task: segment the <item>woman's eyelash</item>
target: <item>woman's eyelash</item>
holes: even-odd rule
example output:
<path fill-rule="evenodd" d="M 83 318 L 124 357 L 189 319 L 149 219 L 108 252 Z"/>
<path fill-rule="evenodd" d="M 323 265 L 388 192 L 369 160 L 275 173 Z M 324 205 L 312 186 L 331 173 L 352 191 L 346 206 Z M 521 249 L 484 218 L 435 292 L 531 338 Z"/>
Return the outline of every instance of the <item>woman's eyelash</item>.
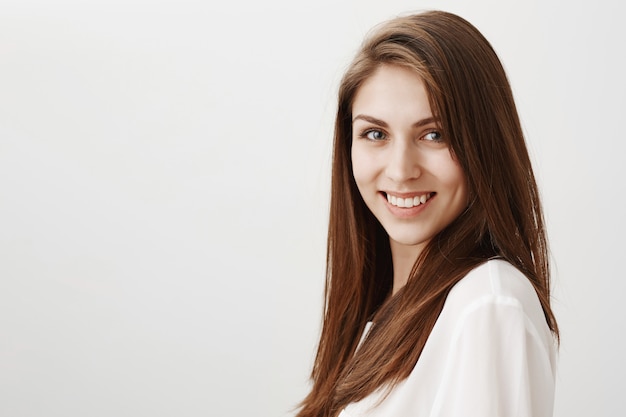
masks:
<path fill-rule="evenodd" d="M 438 142 L 442 142 L 443 140 L 441 133 L 438 131 L 434 130 L 425 134 L 422 138 L 428 141 Z"/>
<path fill-rule="evenodd" d="M 363 131 L 360 135 L 360 137 L 371 141 L 380 141 L 386 139 L 386 134 L 380 130 L 376 129 L 370 129 Z"/>

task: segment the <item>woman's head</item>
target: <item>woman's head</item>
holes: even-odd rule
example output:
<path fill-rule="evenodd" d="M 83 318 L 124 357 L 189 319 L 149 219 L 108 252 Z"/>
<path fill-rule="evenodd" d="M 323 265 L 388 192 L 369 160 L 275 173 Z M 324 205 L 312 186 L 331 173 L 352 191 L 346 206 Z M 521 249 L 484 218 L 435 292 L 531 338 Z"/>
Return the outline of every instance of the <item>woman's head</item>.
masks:
<path fill-rule="evenodd" d="M 411 72 L 423 80 L 432 113 L 442 137 L 466 177 L 469 207 L 462 220 L 474 229 L 479 240 L 489 233 L 496 247 L 500 238 L 497 228 L 515 233 L 518 226 L 497 212 L 515 210 L 532 177 L 532 171 L 509 84 L 499 59 L 486 39 L 470 24 L 458 16 L 442 12 L 429 12 L 395 19 L 379 26 L 364 43 L 345 75 L 340 86 L 336 125 L 334 174 L 343 177 L 336 183 L 343 188 L 332 191 L 349 194 L 355 206 L 363 205 L 353 178 L 352 150 L 355 131 L 353 105 L 363 86 L 382 68 L 393 66 Z M 533 212 L 532 202 L 526 201 L 529 214 Z M 354 207 L 357 212 L 364 208 Z"/>

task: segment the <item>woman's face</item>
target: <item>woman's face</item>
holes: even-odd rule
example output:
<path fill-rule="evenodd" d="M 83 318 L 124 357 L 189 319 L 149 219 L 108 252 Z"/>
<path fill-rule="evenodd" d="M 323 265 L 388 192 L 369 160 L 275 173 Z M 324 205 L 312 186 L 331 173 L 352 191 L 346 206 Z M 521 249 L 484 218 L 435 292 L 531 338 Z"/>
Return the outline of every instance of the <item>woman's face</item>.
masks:
<path fill-rule="evenodd" d="M 468 204 L 468 194 L 465 176 L 460 166 L 451 154 L 447 138 L 441 136 L 438 121 L 433 117 L 424 83 L 418 75 L 400 66 L 382 65 L 358 90 L 352 106 L 353 133 L 351 154 L 354 178 L 365 203 L 389 235 L 392 250 L 399 245 L 414 247 L 417 253 L 439 232 L 457 218 Z"/>

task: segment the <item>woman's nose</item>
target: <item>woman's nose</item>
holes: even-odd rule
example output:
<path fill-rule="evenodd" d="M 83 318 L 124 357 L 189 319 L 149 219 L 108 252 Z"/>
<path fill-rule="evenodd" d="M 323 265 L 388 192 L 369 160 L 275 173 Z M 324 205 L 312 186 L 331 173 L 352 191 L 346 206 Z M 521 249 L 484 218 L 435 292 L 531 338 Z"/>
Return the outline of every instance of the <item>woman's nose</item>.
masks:
<path fill-rule="evenodd" d="M 419 161 L 419 156 L 417 150 L 412 148 L 410 145 L 401 141 L 397 141 L 391 146 L 386 163 L 386 167 L 385 172 L 388 178 L 395 182 L 403 182 L 417 178 L 421 175 L 421 171 Z"/>

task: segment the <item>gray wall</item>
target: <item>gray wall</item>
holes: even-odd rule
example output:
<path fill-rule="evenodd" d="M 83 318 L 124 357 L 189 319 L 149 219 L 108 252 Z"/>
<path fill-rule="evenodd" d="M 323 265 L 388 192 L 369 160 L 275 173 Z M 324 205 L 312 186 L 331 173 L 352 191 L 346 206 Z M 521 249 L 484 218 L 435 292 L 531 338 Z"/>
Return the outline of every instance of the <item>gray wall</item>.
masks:
<path fill-rule="evenodd" d="M 555 266 L 555 308 L 563 331 L 558 375 L 556 416 L 618 415 L 624 407 L 625 344 L 623 335 L 625 275 L 621 267 L 624 231 L 624 116 L 626 91 L 623 41 L 626 37 L 617 0 L 585 1 L 344 1 L 291 2 L 286 0 L 245 1 L 214 5 L 188 1 L 4 1 L 0 5 L 0 416 L 286 416 L 305 393 L 320 322 L 324 267 L 330 149 L 335 90 L 342 72 L 367 30 L 382 20 L 413 9 L 440 8 L 460 13 L 480 28 L 498 51 L 511 78 L 545 202 Z"/>

